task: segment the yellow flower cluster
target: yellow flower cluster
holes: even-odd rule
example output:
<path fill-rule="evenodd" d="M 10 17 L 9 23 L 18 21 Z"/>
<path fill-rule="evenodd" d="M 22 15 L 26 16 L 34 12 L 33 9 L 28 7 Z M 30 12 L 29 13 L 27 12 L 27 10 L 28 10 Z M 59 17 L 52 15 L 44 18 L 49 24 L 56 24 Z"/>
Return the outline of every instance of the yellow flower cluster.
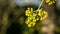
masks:
<path fill-rule="evenodd" d="M 27 11 L 26 9 L 25 15 L 28 16 L 28 17 L 25 22 L 27 25 L 28 23 L 28 27 L 33 27 L 34 26 L 36 21 L 37 21 L 36 18 L 37 15 L 33 12 L 33 8 L 30 9 L 29 7 Z"/>
<path fill-rule="evenodd" d="M 42 8 L 40 9 L 35 10 L 37 11 L 33 11 L 33 8 L 30 9 L 29 7 L 27 11 L 26 9 L 25 15 L 28 17 L 25 22 L 28 26 L 28 27 L 32 27 L 35 26 L 36 22 L 36 21 L 41 20 L 41 21 L 47 17 L 48 15 L 48 13 L 44 10 Z"/>
<path fill-rule="evenodd" d="M 42 9 L 44 8 L 41 8 L 42 3 L 43 5 L 44 0 L 42 0 L 40 4 L 40 5 L 37 10 L 33 11 L 33 8 L 28 8 L 25 13 L 26 16 L 28 17 L 25 22 L 28 26 L 28 27 L 32 27 L 35 26 L 35 25 L 38 20 L 42 20 L 41 21 L 45 19 L 48 15 L 48 13 L 44 10 Z M 47 3 L 49 4 L 47 5 L 53 5 L 51 4 L 55 3 L 56 0 L 45 0 L 46 2 Z"/>
<path fill-rule="evenodd" d="M 28 26 L 29 27 L 33 27 L 35 25 L 36 19 L 31 17 L 28 17 L 27 21 L 25 22 Z"/>
<path fill-rule="evenodd" d="M 47 3 L 49 4 L 47 5 L 52 5 L 57 1 L 55 0 L 45 0 L 46 2 Z"/>
<path fill-rule="evenodd" d="M 41 21 L 45 19 L 48 15 L 48 13 L 44 10 L 42 8 L 38 10 L 38 16 L 40 16 L 40 19 Z"/>
<path fill-rule="evenodd" d="M 30 8 L 28 8 L 25 13 L 26 16 L 32 16 L 32 10 L 31 12 Z"/>

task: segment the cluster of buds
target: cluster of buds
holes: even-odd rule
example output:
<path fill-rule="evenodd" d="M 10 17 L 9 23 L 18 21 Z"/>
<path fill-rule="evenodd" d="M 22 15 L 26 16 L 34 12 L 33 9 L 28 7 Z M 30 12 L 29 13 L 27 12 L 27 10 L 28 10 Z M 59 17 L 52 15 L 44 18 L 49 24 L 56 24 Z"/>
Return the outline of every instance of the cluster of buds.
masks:
<path fill-rule="evenodd" d="M 56 1 L 57 0 L 45 0 L 48 5 L 53 5 Z"/>
<path fill-rule="evenodd" d="M 32 27 L 35 26 L 35 25 L 38 20 L 42 21 L 43 20 L 48 16 L 48 12 L 47 12 L 42 8 L 41 7 L 42 3 L 45 1 L 47 1 L 45 2 L 49 4 L 47 5 L 53 5 L 51 4 L 55 3 L 56 0 L 46 0 L 42 0 L 40 4 L 40 5 L 37 10 L 33 11 L 33 8 L 28 8 L 25 12 L 25 16 L 26 14 L 27 18 L 25 22 L 28 26 L 28 27 Z"/>
<path fill-rule="evenodd" d="M 41 8 L 42 9 L 38 9 L 34 11 L 33 12 L 33 8 L 29 9 L 31 8 L 28 8 L 25 13 L 25 14 L 27 17 L 26 21 L 24 22 L 29 26 L 27 27 L 31 27 L 35 26 L 35 25 L 38 20 L 42 20 L 41 21 L 45 19 L 48 15 L 48 13 L 44 10 Z"/>

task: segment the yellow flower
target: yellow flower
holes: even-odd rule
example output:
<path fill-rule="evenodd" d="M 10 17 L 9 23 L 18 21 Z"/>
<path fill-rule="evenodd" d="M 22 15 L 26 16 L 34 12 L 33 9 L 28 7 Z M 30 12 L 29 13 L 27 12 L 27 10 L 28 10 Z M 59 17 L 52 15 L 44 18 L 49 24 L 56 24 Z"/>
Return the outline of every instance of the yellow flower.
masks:
<path fill-rule="evenodd" d="M 46 3 L 49 3 L 50 1 L 51 0 L 46 0 Z"/>
<path fill-rule="evenodd" d="M 38 12 L 38 16 L 42 16 L 43 12 L 42 9 L 39 9 Z"/>
<path fill-rule="evenodd" d="M 48 14 L 44 9 L 43 14 L 40 19 L 41 21 L 45 19 L 48 15 Z"/>
<path fill-rule="evenodd" d="M 27 24 L 29 28 L 30 27 L 34 27 L 35 26 L 35 22 L 31 22 L 33 23 Z"/>
<path fill-rule="evenodd" d="M 36 20 L 38 21 L 39 20 L 38 16 Z"/>
<path fill-rule="evenodd" d="M 32 27 L 35 26 L 35 22 L 34 24 L 33 22 Z"/>
<path fill-rule="evenodd" d="M 31 27 L 31 24 L 28 24 L 28 27 Z"/>
<path fill-rule="evenodd" d="M 31 11 L 33 11 L 33 8 L 31 8 Z"/>
<path fill-rule="evenodd" d="M 34 17 L 37 16 L 34 12 L 33 15 Z"/>
<path fill-rule="evenodd" d="M 30 21 L 27 25 L 29 26 L 27 27 L 31 27 L 35 26 L 35 22 L 37 21 L 32 21 L 34 20 Z"/>
<path fill-rule="evenodd" d="M 55 1 L 52 2 L 55 3 Z"/>
<path fill-rule="evenodd" d="M 47 5 L 53 5 L 54 4 L 56 0 L 45 0 L 46 2 L 47 3 L 49 4 Z"/>
<path fill-rule="evenodd" d="M 32 19 L 31 17 L 28 17 L 25 22 L 27 24 L 29 24 Z"/>
<path fill-rule="evenodd" d="M 25 11 L 25 15 L 28 16 L 32 16 L 33 11 L 32 7 L 31 9 L 29 8 Z"/>
<path fill-rule="evenodd" d="M 42 21 L 43 20 L 41 16 L 40 20 Z"/>
<path fill-rule="evenodd" d="M 37 21 L 34 16 L 31 16 L 27 18 L 25 22 L 28 26 L 29 27 L 33 27 L 34 26 L 36 21 Z"/>
<path fill-rule="evenodd" d="M 48 5 L 52 5 L 53 3 L 51 0 L 48 4 Z"/>
<path fill-rule="evenodd" d="M 41 9 L 38 10 L 38 16 L 40 16 L 40 19 L 41 21 L 45 19 L 48 15 L 46 11 L 41 8 Z"/>

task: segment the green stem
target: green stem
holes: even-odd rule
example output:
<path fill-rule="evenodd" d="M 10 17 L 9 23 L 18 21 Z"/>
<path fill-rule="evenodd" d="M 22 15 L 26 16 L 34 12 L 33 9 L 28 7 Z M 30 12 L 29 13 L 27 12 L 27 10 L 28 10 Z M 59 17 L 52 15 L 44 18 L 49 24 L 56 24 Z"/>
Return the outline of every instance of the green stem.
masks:
<path fill-rule="evenodd" d="M 45 0 L 42 0 L 38 8 L 39 9 L 40 9 L 44 1 Z"/>

